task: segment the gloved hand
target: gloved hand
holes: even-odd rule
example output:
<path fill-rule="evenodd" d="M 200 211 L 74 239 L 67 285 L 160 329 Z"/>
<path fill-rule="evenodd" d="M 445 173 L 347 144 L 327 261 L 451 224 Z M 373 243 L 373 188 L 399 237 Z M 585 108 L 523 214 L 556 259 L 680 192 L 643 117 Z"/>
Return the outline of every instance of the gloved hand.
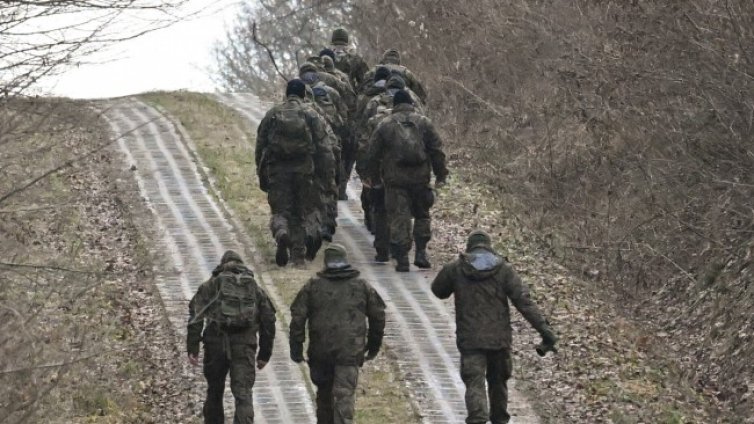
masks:
<path fill-rule="evenodd" d="M 542 342 L 536 348 L 538 355 L 543 357 L 549 352 L 557 353 L 558 351 L 555 346 L 558 340 L 557 336 L 549 328 L 546 330 L 541 332 Z"/>
<path fill-rule="evenodd" d="M 304 362 L 305 360 L 303 353 L 303 348 L 302 344 L 297 346 L 291 346 L 290 351 L 290 357 L 293 362 L 298 363 Z"/>
<path fill-rule="evenodd" d="M 374 349 L 366 348 L 365 351 L 365 359 L 366 361 L 370 361 L 376 358 L 379 352 L 379 348 Z"/>

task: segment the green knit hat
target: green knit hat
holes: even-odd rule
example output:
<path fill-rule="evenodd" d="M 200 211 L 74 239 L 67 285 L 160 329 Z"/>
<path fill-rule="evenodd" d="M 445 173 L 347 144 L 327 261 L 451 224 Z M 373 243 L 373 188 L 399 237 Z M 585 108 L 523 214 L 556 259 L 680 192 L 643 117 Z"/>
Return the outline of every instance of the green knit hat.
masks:
<path fill-rule="evenodd" d="M 324 264 L 327 269 L 338 269 L 345 268 L 349 266 L 346 250 L 342 245 L 336 243 L 332 243 L 325 249 L 324 256 Z"/>
<path fill-rule="evenodd" d="M 346 30 L 342 28 L 337 28 L 339 29 L 334 30 L 332 34 L 331 43 L 335 45 L 347 45 L 349 42 L 349 36 Z"/>
<path fill-rule="evenodd" d="M 382 63 L 387 64 L 392 64 L 401 65 L 401 56 L 399 51 L 395 49 L 387 49 L 383 54 Z"/>
<path fill-rule="evenodd" d="M 236 262 L 243 263 L 243 261 L 239 254 L 232 250 L 228 250 L 223 255 L 221 260 L 221 264 L 225 264 L 229 262 Z"/>
<path fill-rule="evenodd" d="M 475 248 L 479 247 L 492 248 L 491 238 L 490 238 L 489 234 L 482 230 L 475 230 L 470 233 L 468 237 L 467 242 L 466 250 L 470 251 Z"/>

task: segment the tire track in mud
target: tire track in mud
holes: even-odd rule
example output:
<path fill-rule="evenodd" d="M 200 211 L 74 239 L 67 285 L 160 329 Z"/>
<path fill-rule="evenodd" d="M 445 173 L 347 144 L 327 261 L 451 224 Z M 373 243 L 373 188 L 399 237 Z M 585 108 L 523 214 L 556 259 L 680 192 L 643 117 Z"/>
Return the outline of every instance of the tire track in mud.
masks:
<path fill-rule="evenodd" d="M 352 262 L 375 287 L 388 305 L 388 320 L 385 340 L 390 350 L 397 355 L 399 368 L 426 423 L 449 424 L 464 422 L 466 414 L 464 399 L 464 386 L 459 372 L 460 361 L 455 342 L 455 325 L 452 302 L 439 300 L 431 293 L 430 284 L 435 275 L 433 271 L 418 271 L 414 267 L 411 273 L 395 273 L 391 264 L 379 264 L 373 261 L 374 250 L 372 244 L 373 238 L 363 225 L 363 217 L 359 199 L 360 183 L 355 176 L 349 183 L 348 194 L 350 200 L 339 202 L 338 230 L 335 239 L 349 249 Z M 221 94 L 215 96 L 219 101 L 236 110 L 251 121 L 252 128 L 256 128 L 264 114 L 257 97 L 249 94 Z M 538 424 L 539 420 L 524 396 L 515 389 L 515 380 L 509 380 L 509 412 L 512 416 L 511 424 Z"/>
<path fill-rule="evenodd" d="M 161 238 L 161 245 L 156 247 L 167 255 L 174 268 L 156 283 L 176 334 L 185 338 L 188 301 L 201 283 L 205 281 L 225 250 L 248 251 L 220 206 L 213 198 L 203 179 L 190 148 L 169 119 L 154 108 L 134 99 L 119 99 L 109 103 L 104 115 L 115 136 L 125 135 L 118 140 L 118 146 L 124 154 L 128 166 L 134 165 L 140 191 L 153 213 Z M 257 381 L 254 387 L 255 421 L 268 424 L 315 423 L 313 406 L 307 382 L 300 367 L 290 361 L 286 330 L 279 320 L 272 358 L 266 369 L 257 372 Z M 228 391 L 226 406 L 232 406 L 232 398 Z"/>

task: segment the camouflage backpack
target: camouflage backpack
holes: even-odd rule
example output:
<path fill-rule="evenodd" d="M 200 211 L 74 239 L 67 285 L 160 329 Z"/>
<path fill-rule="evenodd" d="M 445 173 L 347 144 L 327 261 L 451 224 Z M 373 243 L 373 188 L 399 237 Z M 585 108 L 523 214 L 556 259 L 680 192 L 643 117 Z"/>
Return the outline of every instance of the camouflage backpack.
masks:
<path fill-rule="evenodd" d="M 350 55 L 346 48 L 340 47 L 336 47 L 332 50 L 334 50 L 335 56 L 334 63 L 336 68 L 345 73 L 349 75 L 351 66 L 350 59 Z"/>
<path fill-rule="evenodd" d="M 413 120 L 399 117 L 395 115 L 391 115 L 386 121 L 390 121 L 391 138 L 394 142 L 397 149 L 397 164 L 400 166 L 414 167 L 426 163 L 428 159 L 423 136 L 421 131 Z"/>
<path fill-rule="evenodd" d="M 227 270 L 213 277 L 217 282 L 218 291 L 215 298 L 207 305 L 206 318 L 219 324 L 225 328 L 247 328 L 253 326 L 254 322 L 257 317 L 257 307 L 256 284 L 253 274 L 247 271 L 243 272 L 235 272 Z"/>
<path fill-rule="evenodd" d="M 275 156 L 284 159 L 295 159 L 305 157 L 311 155 L 315 151 L 311 132 L 307 121 L 307 117 L 303 107 L 296 104 L 286 103 L 281 106 L 272 117 L 270 144 L 269 149 Z"/>
<path fill-rule="evenodd" d="M 342 120 L 336 106 L 333 101 L 327 89 L 322 86 L 316 86 L 312 88 L 314 100 L 320 107 L 325 114 L 326 117 L 329 124 L 334 127 L 339 127 L 343 125 Z"/>

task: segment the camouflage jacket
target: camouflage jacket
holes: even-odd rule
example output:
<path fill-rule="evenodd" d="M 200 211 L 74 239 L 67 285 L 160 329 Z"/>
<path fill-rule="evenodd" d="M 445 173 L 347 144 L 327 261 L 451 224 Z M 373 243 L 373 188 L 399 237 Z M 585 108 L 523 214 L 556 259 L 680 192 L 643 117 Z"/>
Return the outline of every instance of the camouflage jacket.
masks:
<path fill-rule="evenodd" d="M 256 325 L 246 329 L 229 332 L 224 330 L 215 323 L 196 316 L 216 297 L 218 290 L 217 279 L 211 278 L 200 286 L 198 290 L 189 303 L 189 319 L 187 327 L 187 339 L 186 344 L 187 352 L 191 354 L 198 354 L 200 342 L 222 344 L 227 336 L 229 343 L 248 344 L 259 348 L 258 355 L 259 360 L 268 361 L 271 356 L 275 333 L 276 311 L 265 291 L 259 286 L 255 285 L 256 290 L 257 308 L 258 317 Z M 213 272 L 213 277 L 226 270 L 239 273 L 251 271 L 242 264 L 235 262 L 229 262 L 216 268 Z"/>
<path fill-rule="evenodd" d="M 455 295 L 457 345 L 460 350 L 489 349 L 510 349 L 512 340 L 510 320 L 509 301 L 540 334 L 552 334 L 552 330 L 536 305 L 530 299 L 528 289 L 509 265 L 493 251 L 483 248 L 478 248 L 469 252 L 461 254 L 459 259 L 443 267 L 432 283 L 432 291 L 438 298 L 445 299 Z"/>
<path fill-rule="evenodd" d="M 365 74 L 369 71 L 369 67 L 361 55 L 351 48 L 345 48 L 342 46 L 332 46 L 332 48 L 336 53 L 337 60 L 335 62 L 335 67 L 349 76 L 350 83 L 353 88 L 359 87 L 364 82 Z"/>
<path fill-rule="evenodd" d="M 308 321 L 309 335 L 308 355 L 311 360 L 329 362 L 344 365 L 362 365 L 365 349 L 380 349 L 385 328 L 385 305 L 382 299 L 369 283 L 360 277 L 357 270 L 349 267 L 341 270 L 326 270 L 319 273 L 317 277 L 310 279 L 297 295 L 291 307 L 290 342 L 292 351 L 301 351 L 305 338 L 305 331 Z"/>
<path fill-rule="evenodd" d="M 367 166 L 366 175 L 374 181 L 382 180 L 385 184 L 396 186 L 429 185 L 431 181 L 431 174 L 434 173 L 437 180 L 444 181 L 449 173 L 446 167 L 445 158 L 440 137 L 429 118 L 417 113 L 412 105 L 401 104 L 393 108 L 391 116 L 383 120 L 379 123 L 368 141 Z M 425 163 L 413 166 L 402 166 L 399 162 L 401 146 L 397 145 L 393 136 L 395 130 L 394 126 L 401 125 L 398 121 L 409 120 L 419 129 L 428 159 Z"/>
<path fill-rule="evenodd" d="M 407 88 L 411 89 L 417 96 L 421 100 L 422 104 L 426 104 L 427 100 L 427 93 L 423 85 L 416 75 L 403 65 L 391 64 L 380 64 L 378 67 L 387 67 L 392 73 L 400 76 L 404 79 Z M 371 82 L 374 78 L 377 68 L 377 67 L 374 67 L 365 74 L 364 79 L 367 82 L 358 87 L 358 92 L 362 93 L 371 86 Z"/>
<path fill-rule="evenodd" d="M 333 130 L 343 127 L 348 121 L 348 110 L 347 106 L 336 89 L 329 86 L 323 82 L 319 81 L 311 86 L 312 90 L 313 99 L 324 114 Z"/>
<path fill-rule="evenodd" d="M 273 106 L 262 120 L 257 130 L 257 138 L 255 154 L 255 161 L 260 179 L 278 173 L 296 173 L 321 175 L 334 168 L 335 163 L 329 140 L 328 124 L 324 118 L 302 99 L 296 96 L 289 96 L 282 104 Z M 284 160 L 276 157 L 268 152 L 268 147 L 273 141 L 271 137 L 272 121 L 279 108 L 293 106 L 303 108 L 314 145 L 315 152 L 310 159 L 306 157 L 293 160 Z"/>

